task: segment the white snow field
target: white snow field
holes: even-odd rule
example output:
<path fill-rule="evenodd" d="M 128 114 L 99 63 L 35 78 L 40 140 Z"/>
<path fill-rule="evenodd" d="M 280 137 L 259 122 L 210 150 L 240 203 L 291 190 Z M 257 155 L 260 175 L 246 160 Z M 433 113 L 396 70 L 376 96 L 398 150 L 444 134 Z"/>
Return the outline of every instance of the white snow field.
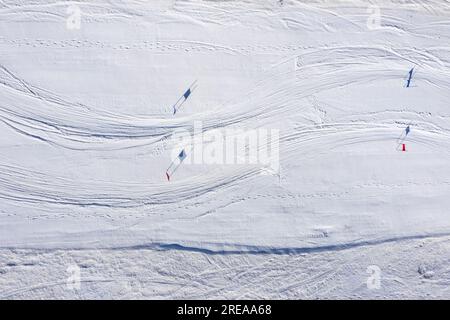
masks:
<path fill-rule="evenodd" d="M 0 0 L 0 299 L 41 298 L 381 298 L 450 298 L 450 1 L 442 0 L 327 1 L 323 0 L 170 0 L 90 1 Z M 279 172 L 263 164 L 182 163 L 169 182 L 164 175 L 178 147 L 170 137 L 181 129 L 195 134 L 196 141 L 209 133 L 238 129 L 253 132 L 258 129 L 279 130 Z M 195 80 L 198 85 L 175 115 L 172 106 Z M 67 282 L 75 264 L 81 282 L 75 288 Z M 415 68 L 409 88 L 406 84 L 411 68 Z M 193 129 L 200 123 L 201 131 Z"/>

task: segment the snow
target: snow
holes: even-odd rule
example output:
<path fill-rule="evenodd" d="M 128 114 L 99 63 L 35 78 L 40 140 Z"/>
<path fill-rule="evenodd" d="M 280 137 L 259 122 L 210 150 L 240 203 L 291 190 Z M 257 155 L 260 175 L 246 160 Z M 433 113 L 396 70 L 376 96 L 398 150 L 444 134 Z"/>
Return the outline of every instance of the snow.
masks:
<path fill-rule="evenodd" d="M 342 297 L 373 298 L 447 297 L 450 224 L 450 115 L 448 104 L 450 97 L 450 3 L 446 1 L 334 1 L 309 0 L 219 1 L 198 0 L 75 2 L 6 0 L 0 2 L 0 297 L 169 298 L 322 298 Z M 196 141 L 209 134 L 237 130 L 279 130 L 279 172 L 260 164 L 237 164 L 183 163 L 168 183 L 165 172 L 178 150 L 170 136 L 184 129 Z M 368 257 L 388 276 L 378 291 L 366 289 Z M 66 268 L 73 263 L 82 265 L 82 290 L 66 290 Z M 174 116 L 173 106 L 195 80 L 196 88 Z M 405 86 L 411 69 L 415 67 L 410 89 Z"/>
<path fill-rule="evenodd" d="M 244 299 L 449 299 L 449 279 L 450 273 L 448 249 L 450 244 L 450 237 L 404 241 L 397 241 L 371 246 L 364 246 L 336 251 L 328 250 L 297 254 L 207 254 L 193 251 L 139 249 L 117 250 L 0 250 L 0 275 L 1 299 L 74 299 Z M 67 285 L 68 267 L 75 264 L 80 266 L 80 288 L 72 288 Z M 372 265 L 380 269 L 380 289 L 370 289 L 366 286 Z M 427 273 L 422 275 L 418 269 L 422 267 Z"/>

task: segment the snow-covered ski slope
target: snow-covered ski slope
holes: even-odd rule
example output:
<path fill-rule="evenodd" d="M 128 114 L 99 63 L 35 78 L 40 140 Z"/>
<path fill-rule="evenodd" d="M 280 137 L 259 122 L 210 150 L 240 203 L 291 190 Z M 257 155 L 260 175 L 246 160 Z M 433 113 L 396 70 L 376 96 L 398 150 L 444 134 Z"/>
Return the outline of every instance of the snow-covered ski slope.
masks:
<path fill-rule="evenodd" d="M 297 1 L 293 0 L 235 1 L 180 0 L 162 1 L 82 1 L 76 2 L 5 0 L 0 2 L 0 248 L 76 249 L 121 248 L 181 248 L 212 252 L 306 252 L 383 243 L 397 240 L 450 235 L 450 3 L 446 1 Z M 195 121 L 201 121 L 204 132 L 236 128 L 250 130 L 261 128 L 280 129 L 280 174 L 267 174 L 260 165 L 182 165 L 169 183 L 164 173 L 171 160 L 171 135 L 178 129 L 193 131 Z M 180 110 L 173 116 L 173 105 L 195 79 L 198 86 Z M 69 27 L 73 7 L 80 9 L 80 28 Z M 370 23 L 371 8 L 380 8 L 380 26 Z M 405 88 L 409 70 L 415 68 L 410 88 Z M 411 131 L 404 141 L 404 130 L 409 124 Z M 400 143 L 406 143 L 406 152 L 401 152 Z"/>

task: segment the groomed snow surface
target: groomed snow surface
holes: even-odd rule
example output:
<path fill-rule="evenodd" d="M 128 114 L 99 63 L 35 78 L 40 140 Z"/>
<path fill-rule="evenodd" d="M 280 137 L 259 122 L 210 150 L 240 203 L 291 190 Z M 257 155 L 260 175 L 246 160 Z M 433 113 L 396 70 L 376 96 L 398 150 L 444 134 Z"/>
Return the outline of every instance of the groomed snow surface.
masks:
<path fill-rule="evenodd" d="M 239 0 L 73 1 L 1 0 L 0 13 L 0 299 L 43 298 L 189 298 L 290 298 L 430 298 L 450 298 L 450 3 L 446 0 L 412 1 Z M 193 163 L 187 158 L 168 182 L 165 173 L 179 147 L 171 138 L 176 132 L 189 132 L 195 141 L 217 132 L 227 135 L 238 129 L 248 132 L 279 130 L 279 169 L 265 164 Z M 195 80 L 196 88 L 174 116 L 172 107 Z M 414 68 L 410 87 L 406 88 L 408 73 Z"/>

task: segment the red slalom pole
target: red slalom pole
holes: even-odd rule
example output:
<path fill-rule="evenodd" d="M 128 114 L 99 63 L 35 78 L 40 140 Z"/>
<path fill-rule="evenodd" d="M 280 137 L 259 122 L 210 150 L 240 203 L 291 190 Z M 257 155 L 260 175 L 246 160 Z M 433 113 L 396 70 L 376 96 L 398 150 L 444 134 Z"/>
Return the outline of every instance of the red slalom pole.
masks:
<path fill-rule="evenodd" d="M 402 151 L 405 152 L 406 150 L 406 144 L 403 143 L 402 146 Z"/>

